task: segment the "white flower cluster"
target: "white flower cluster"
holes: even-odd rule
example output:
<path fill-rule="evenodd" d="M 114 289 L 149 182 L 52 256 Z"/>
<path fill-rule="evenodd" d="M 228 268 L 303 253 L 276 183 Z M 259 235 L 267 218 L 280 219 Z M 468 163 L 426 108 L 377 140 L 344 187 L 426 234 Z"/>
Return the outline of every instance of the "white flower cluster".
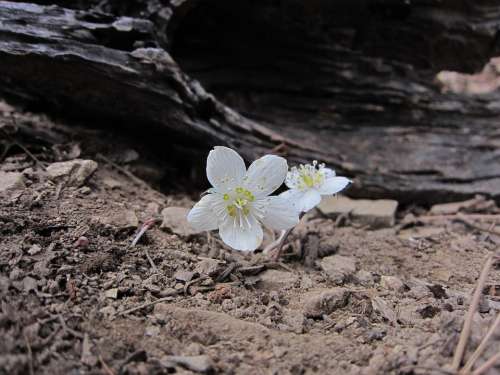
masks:
<path fill-rule="evenodd" d="M 208 192 L 192 209 L 188 215 L 188 221 L 193 228 L 199 231 L 219 230 L 220 237 L 225 243 L 234 249 L 242 251 L 252 251 L 259 247 L 263 238 L 262 225 L 275 230 L 287 230 L 298 224 L 300 213 L 307 211 L 316 206 L 321 200 L 321 195 L 335 194 L 347 186 L 351 181 L 344 177 L 336 177 L 334 171 L 315 161 L 312 165 L 301 165 L 288 171 L 287 161 L 281 157 L 273 155 L 266 155 L 252 163 L 247 171 L 244 161 L 237 152 L 227 147 L 217 146 L 209 153 L 207 161 L 207 176 L 212 187 Z M 291 189 L 277 196 L 269 196 L 284 183 Z"/>

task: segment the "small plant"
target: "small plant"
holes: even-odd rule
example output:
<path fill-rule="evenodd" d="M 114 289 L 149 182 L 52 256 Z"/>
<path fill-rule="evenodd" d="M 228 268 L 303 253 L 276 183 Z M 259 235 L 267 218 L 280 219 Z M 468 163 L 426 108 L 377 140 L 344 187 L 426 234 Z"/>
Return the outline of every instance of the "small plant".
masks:
<path fill-rule="evenodd" d="M 278 254 L 287 235 L 300 220 L 300 216 L 320 203 L 322 196 L 334 194 L 345 188 L 351 181 L 344 177 L 337 177 L 334 171 L 315 161 L 311 164 L 293 167 L 289 172 L 287 162 L 284 158 L 273 155 L 266 155 L 252 163 L 247 171 L 243 158 L 235 151 L 227 147 L 217 146 L 209 154 L 207 160 L 207 177 L 212 187 L 190 211 L 187 218 L 191 226 L 198 231 L 218 230 L 222 240 L 233 249 L 243 251 L 253 251 L 261 245 L 263 237 L 262 226 L 282 231 L 281 235 L 271 248 L 278 247 Z M 290 189 L 276 197 L 271 195 L 284 183 Z"/>

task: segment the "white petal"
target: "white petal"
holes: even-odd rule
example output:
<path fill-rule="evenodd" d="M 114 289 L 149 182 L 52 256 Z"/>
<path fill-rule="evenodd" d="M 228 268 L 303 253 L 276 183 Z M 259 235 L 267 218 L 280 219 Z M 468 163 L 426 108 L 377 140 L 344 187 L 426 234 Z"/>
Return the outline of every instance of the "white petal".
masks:
<path fill-rule="evenodd" d="M 258 159 L 251 164 L 244 178 L 244 185 L 249 190 L 257 197 L 263 197 L 272 193 L 282 185 L 288 170 L 288 166 L 286 160 L 281 157 L 273 155 L 266 155 L 263 157 Z"/>
<path fill-rule="evenodd" d="M 292 189 L 282 192 L 284 193 L 279 194 L 279 196 L 287 200 L 291 204 L 300 212 L 299 205 L 299 203 L 305 193 L 306 192 L 296 189 Z"/>
<path fill-rule="evenodd" d="M 188 214 L 187 219 L 192 228 L 198 231 L 207 231 L 217 229 L 218 225 L 216 217 L 213 210 L 213 204 L 219 199 L 216 194 L 208 194 L 203 197 L 190 211 Z"/>
<path fill-rule="evenodd" d="M 326 195 L 335 194 L 339 192 L 349 185 L 352 181 L 344 177 L 332 177 L 327 179 L 326 179 L 323 184 L 319 187 L 318 188 L 318 192 L 323 195 Z"/>
<path fill-rule="evenodd" d="M 324 174 L 325 179 L 328 179 L 332 177 L 335 177 L 336 175 L 335 171 L 332 169 L 328 168 L 324 167 L 326 168 L 322 168 L 322 170 Z"/>
<path fill-rule="evenodd" d="M 245 174 L 246 170 L 244 161 L 240 155 L 235 151 L 227 147 L 217 146 L 209 153 L 207 160 L 207 168 L 206 166 L 207 177 L 212 186 L 216 188 L 218 191 L 223 193 L 239 185 Z"/>
<path fill-rule="evenodd" d="M 260 204 L 263 200 L 263 207 L 265 207 L 261 221 L 265 226 L 277 230 L 284 230 L 294 227 L 299 221 L 299 212 L 296 206 L 293 205 L 292 202 L 280 196 L 271 196 L 258 201 L 257 204 Z"/>
<path fill-rule="evenodd" d="M 299 200 L 297 204 L 298 209 L 303 212 L 307 212 L 313 208 L 321 202 L 321 196 L 319 192 L 313 189 L 309 189 L 311 190 L 307 190 Z"/>
<path fill-rule="evenodd" d="M 253 216 L 249 215 L 248 220 L 250 225 L 246 225 L 240 226 L 234 219 L 225 221 L 219 228 L 219 233 L 222 240 L 233 249 L 243 251 L 252 251 L 258 248 L 262 242 L 263 236 L 263 231 L 261 226 Z"/>

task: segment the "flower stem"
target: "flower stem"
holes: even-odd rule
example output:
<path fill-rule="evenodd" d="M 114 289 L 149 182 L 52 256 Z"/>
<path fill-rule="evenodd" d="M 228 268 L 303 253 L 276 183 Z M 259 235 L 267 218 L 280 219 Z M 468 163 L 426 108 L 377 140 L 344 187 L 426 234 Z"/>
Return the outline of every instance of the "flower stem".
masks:
<path fill-rule="evenodd" d="M 267 247 L 264 251 L 268 252 L 276 248 L 276 252 L 273 254 L 272 259 L 276 261 L 277 260 L 278 260 L 281 255 L 282 249 L 288 237 L 295 227 L 296 226 L 293 227 L 282 231 L 279 238 L 274 242 Z M 301 213 L 299 217 L 299 223 L 305 214 L 306 213 Z"/>

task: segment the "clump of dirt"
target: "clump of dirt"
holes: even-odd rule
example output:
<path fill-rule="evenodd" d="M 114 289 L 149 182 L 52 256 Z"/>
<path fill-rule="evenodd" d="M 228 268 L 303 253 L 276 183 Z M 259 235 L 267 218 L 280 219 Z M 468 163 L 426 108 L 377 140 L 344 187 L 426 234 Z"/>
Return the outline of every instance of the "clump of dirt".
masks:
<path fill-rule="evenodd" d="M 476 279 L 486 256 L 496 249 L 500 238 L 442 216 L 430 220 L 426 209 L 414 208 L 401 213 L 395 227 L 375 230 L 360 227 L 347 218 L 335 221 L 313 211 L 292 234 L 282 261 L 272 263 L 263 253 L 249 254 L 230 251 L 214 235 L 184 233 L 181 214 L 178 225 L 160 228 L 162 209 L 169 207 L 189 208 L 196 197 L 179 190 L 164 195 L 133 174 L 139 164 L 153 176 L 159 168 L 146 162 L 130 140 L 115 140 L 111 151 L 105 133 L 65 127 L 40 116 L 17 112 L 4 104 L 0 107 L 0 127 L 6 131 L 14 115 L 22 132 L 10 132 L 1 145 L 9 148 L 0 161 L 0 186 L 0 374 L 48 373 L 162 374 L 175 373 L 301 374 L 306 373 L 353 374 L 428 374 L 450 363 Z M 500 308 L 498 293 L 500 278 L 497 271 L 489 279 L 478 313 L 474 316 L 471 348 L 476 347 Z M 130 244 L 143 223 L 156 220 L 133 248 Z M 17 138 L 22 134 L 57 134 L 53 137 Z M 487 348 L 484 359 L 494 353 L 499 339 Z"/>

